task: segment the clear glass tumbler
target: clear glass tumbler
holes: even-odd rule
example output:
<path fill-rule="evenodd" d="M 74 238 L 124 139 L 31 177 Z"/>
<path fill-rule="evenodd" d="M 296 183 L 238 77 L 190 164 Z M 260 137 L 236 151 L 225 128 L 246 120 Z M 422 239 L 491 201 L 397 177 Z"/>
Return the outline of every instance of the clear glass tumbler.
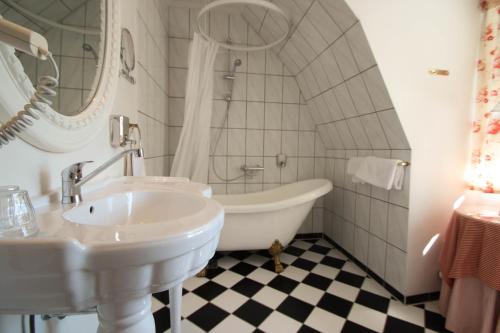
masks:
<path fill-rule="evenodd" d="M 27 191 L 21 190 L 16 186 L 0 186 L 0 238 L 23 237 L 27 237 L 35 235 L 38 231 L 34 210 Z"/>

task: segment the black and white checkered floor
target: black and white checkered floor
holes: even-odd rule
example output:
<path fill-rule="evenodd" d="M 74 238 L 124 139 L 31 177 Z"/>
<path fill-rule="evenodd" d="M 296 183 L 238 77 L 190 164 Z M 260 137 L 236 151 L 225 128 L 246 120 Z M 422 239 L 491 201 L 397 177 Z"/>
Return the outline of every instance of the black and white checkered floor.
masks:
<path fill-rule="evenodd" d="M 249 252 L 234 252 L 222 255 L 217 254 L 219 268 L 210 270 L 207 278 L 192 278 L 186 281 L 183 286 L 182 323 L 183 333 L 206 332 L 277 332 L 332 332 L 353 333 L 384 332 L 389 333 L 444 332 L 444 320 L 438 313 L 436 302 L 417 305 L 405 305 L 395 299 L 379 284 L 340 252 L 324 240 L 295 240 L 280 257 L 286 269 L 280 274 L 274 273 L 273 263 L 267 251 Z M 153 295 L 153 309 L 157 332 L 169 331 L 168 291 Z"/>

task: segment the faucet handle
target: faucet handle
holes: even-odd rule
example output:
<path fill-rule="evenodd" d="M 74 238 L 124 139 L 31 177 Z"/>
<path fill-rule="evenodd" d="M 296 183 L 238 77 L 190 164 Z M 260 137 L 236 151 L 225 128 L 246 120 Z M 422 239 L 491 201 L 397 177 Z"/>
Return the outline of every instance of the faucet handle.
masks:
<path fill-rule="evenodd" d="M 89 163 L 93 163 L 95 161 L 82 161 L 73 164 L 64 169 L 63 170 L 61 174 L 64 181 L 65 180 L 70 180 L 77 181 L 82 179 L 83 175 L 83 166 Z"/>

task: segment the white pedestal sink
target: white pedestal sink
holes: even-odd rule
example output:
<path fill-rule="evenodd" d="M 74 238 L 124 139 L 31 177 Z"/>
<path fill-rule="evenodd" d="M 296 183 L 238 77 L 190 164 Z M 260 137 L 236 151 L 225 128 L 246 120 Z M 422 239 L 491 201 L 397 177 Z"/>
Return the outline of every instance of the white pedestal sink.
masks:
<path fill-rule="evenodd" d="M 49 314 L 77 312 L 96 306 L 98 310 L 99 326 L 98 332 L 141 333 L 154 332 L 154 323 L 151 311 L 151 294 L 170 289 L 172 332 L 180 332 L 180 311 L 182 282 L 202 269 L 215 252 L 223 222 L 223 209 L 218 203 L 205 196 L 211 192 L 208 187 L 178 179 L 147 177 L 125 177 L 111 181 L 85 194 L 85 202 L 67 210 L 57 204 L 37 208 L 37 220 L 41 231 L 37 237 L 26 239 L 0 239 L 0 266 L 2 270 L 0 286 L 0 313 L 21 314 Z"/>

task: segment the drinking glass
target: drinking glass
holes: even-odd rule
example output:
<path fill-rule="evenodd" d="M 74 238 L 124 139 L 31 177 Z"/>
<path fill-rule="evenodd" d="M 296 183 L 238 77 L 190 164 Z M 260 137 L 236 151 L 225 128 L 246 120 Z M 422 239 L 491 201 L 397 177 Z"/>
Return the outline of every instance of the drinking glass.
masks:
<path fill-rule="evenodd" d="M 0 238 L 23 237 L 28 237 L 37 233 L 38 229 L 36 222 L 34 210 L 29 197 L 28 192 L 24 190 L 20 190 L 18 186 L 12 186 L 0 186 Z"/>

